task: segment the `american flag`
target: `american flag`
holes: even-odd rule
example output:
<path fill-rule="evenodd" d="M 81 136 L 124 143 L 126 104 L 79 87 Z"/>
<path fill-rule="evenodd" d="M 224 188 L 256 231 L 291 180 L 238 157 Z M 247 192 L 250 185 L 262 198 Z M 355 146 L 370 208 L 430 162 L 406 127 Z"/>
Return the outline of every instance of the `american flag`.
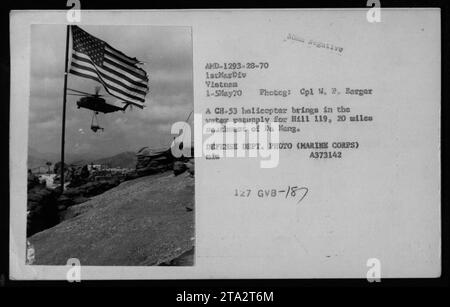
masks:
<path fill-rule="evenodd" d="M 72 58 L 71 62 L 70 73 L 82 77 L 92 79 L 101 83 L 109 94 L 122 100 L 127 103 L 143 108 L 146 95 L 148 91 L 148 78 L 147 74 L 142 68 L 138 67 L 139 62 L 136 58 L 132 58 L 115 49 L 105 42 L 89 34 L 77 26 L 71 26 L 72 38 Z"/>

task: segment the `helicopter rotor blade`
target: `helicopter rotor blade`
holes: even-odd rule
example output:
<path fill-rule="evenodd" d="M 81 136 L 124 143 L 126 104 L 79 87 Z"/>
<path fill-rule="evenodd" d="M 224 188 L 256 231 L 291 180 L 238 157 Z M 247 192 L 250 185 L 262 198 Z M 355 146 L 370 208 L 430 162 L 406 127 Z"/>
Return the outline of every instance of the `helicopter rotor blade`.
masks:
<path fill-rule="evenodd" d="M 85 97 L 86 95 L 79 94 L 69 93 L 66 95 L 76 96 L 80 96 Z"/>
<path fill-rule="evenodd" d="M 89 93 L 77 90 L 72 89 L 68 89 L 68 90 L 73 91 L 73 92 L 83 94 L 79 96 L 92 96 L 101 97 L 105 95 L 101 95 Z M 72 94 L 74 93 L 69 93 L 69 95 Z"/>
<path fill-rule="evenodd" d="M 72 89 L 68 88 L 68 90 L 78 93 L 86 95 L 92 95 L 94 94 L 84 92 L 82 91 Z"/>

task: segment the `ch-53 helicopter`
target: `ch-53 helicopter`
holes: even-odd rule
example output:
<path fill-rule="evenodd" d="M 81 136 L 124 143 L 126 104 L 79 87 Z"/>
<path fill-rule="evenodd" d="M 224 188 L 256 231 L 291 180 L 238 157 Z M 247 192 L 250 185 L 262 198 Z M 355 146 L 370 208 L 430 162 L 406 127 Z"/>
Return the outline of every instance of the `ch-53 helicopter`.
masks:
<path fill-rule="evenodd" d="M 83 108 L 94 111 L 91 122 L 91 130 L 95 132 L 99 130 L 104 131 L 104 128 L 99 126 L 97 116 L 100 112 L 105 114 L 114 112 L 119 111 L 125 111 L 129 105 L 129 103 L 125 103 L 124 107 L 119 107 L 112 104 L 107 103 L 105 99 L 99 94 L 100 86 L 96 86 L 95 89 L 95 94 L 87 93 L 79 90 L 69 89 L 72 93 L 68 93 L 68 95 L 77 96 L 83 96 L 77 103 L 78 108 Z"/>

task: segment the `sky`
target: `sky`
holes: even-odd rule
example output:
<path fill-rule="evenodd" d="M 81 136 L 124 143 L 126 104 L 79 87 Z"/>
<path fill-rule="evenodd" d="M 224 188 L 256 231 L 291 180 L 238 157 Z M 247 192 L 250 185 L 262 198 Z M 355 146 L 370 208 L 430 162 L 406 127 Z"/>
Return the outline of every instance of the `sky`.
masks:
<path fill-rule="evenodd" d="M 169 133 L 174 122 L 185 120 L 193 109 L 192 50 L 191 31 L 190 27 L 124 26 L 80 26 L 86 31 L 96 37 L 105 41 L 118 50 L 145 63 L 142 67 L 148 73 L 150 90 L 146 98 L 144 110 L 134 107 L 130 110 L 98 115 L 99 125 L 106 129 L 95 133 L 90 128 L 93 111 L 85 109 L 77 109 L 76 102 L 79 96 L 67 96 L 66 127 L 66 153 L 88 155 L 95 157 L 107 157 L 125 151 L 136 151 L 145 146 L 156 148 L 168 147 L 174 136 Z M 31 33 L 31 61 L 29 131 L 29 147 L 42 153 L 59 153 L 61 144 L 61 125 L 63 97 L 66 25 L 33 25 Z M 68 88 L 94 93 L 97 82 L 69 74 L 68 79 Z M 117 102 L 117 98 L 108 95 L 102 86 L 100 94 L 105 94 L 106 101 Z"/>

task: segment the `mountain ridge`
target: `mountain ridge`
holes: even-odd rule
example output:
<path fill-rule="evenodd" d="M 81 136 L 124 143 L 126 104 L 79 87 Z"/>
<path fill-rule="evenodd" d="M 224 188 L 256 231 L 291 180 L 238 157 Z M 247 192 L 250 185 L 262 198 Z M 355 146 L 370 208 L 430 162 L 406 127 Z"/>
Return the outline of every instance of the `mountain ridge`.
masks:
<path fill-rule="evenodd" d="M 101 157 L 93 156 L 89 156 L 89 154 L 67 154 L 65 158 L 66 162 L 70 164 L 81 165 L 92 164 L 102 164 L 107 165 L 110 167 L 134 168 L 137 162 L 136 153 L 132 151 L 125 151 L 109 156 Z M 28 160 L 27 162 L 28 168 L 32 169 L 40 166 L 44 167 L 48 161 L 54 164 L 60 161 L 59 154 L 55 153 L 42 153 L 32 148 L 29 148 L 28 155 Z"/>

